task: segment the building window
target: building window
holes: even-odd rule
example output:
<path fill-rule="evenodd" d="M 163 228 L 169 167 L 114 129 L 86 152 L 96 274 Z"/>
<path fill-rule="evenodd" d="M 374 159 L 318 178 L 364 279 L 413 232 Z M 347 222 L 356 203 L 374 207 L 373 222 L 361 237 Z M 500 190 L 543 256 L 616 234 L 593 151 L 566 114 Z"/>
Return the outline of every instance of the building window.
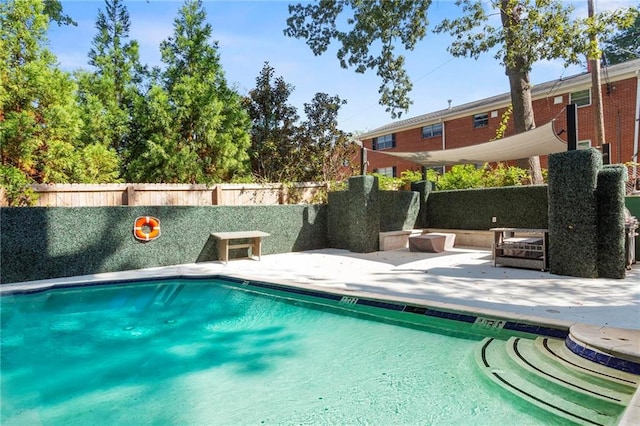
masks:
<path fill-rule="evenodd" d="M 438 174 L 439 175 L 443 175 L 445 172 L 445 167 L 443 166 L 438 166 L 434 167 L 427 167 L 427 171 L 432 170 Z"/>
<path fill-rule="evenodd" d="M 422 129 L 422 137 L 425 138 L 440 136 L 442 135 L 443 128 L 442 123 L 438 123 L 432 125 L 424 126 Z"/>
<path fill-rule="evenodd" d="M 482 113 L 480 114 L 475 114 L 473 118 L 473 122 L 474 128 L 477 128 L 484 127 L 488 126 L 488 113 Z"/>
<path fill-rule="evenodd" d="M 583 140 L 577 142 L 577 149 L 586 149 L 591 148 L 591 140 Z"/>
<path fill-rule="evenodd" d="M 391 134 L 379 137 L 373 139 L 373 150 L 382 150 L 391 148 L 395 147 L 395 134 Z"/>
<path fill-rule="evenodd" d="M 374 173 L 385 176 L 390 177 L 396 177 L 396 168 L 394 165 L 393 167 L 389 167 L 381 168 L 374 169 Z"/>
<path fill-rule="evenodd" d="M 591 101 L 590 96 L 590 89 L 589 89 L 579 91 L 570 93 L 570 104 L 576 104 L 578 107 L 590 105 Z"/>

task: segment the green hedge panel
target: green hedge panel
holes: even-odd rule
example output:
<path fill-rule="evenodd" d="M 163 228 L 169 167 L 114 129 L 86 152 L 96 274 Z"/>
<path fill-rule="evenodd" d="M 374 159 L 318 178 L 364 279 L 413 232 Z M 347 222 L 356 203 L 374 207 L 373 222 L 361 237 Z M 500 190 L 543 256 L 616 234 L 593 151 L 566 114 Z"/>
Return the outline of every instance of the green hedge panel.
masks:
<path fill-rule="evenodd" d="M 598 253 L 596 191 L 598 173 L 602 167 L 602 156 L 596 149 L 587 149 L 549 155 L 549 226 L 550 242 L 549 246 L 550 272 L 556 274 L 591 278 L 597 277 L 597 265 Z"/>
<path fill-rule="evenodd" d="M 420 208 L 420 193 L 411 191 L 380 191 L 379 195 L 380 199 L 380 232 L 390 231 L 414 229 L 418 220 L 418 215 Z"/>
<path fill-rule="evenodd" d="M 257 230 L 272 234 L 263 240 L 263 254 L 319 249 L 327 247 L 327 205 L 283 205 L 279 206 L 228 206 L 186 207 L 178 206 L 144 207 L 12 208 L 0 208 L 0 283 L 6 283 L 161 266 L 217 260 L 217 242 L 210 236 L 211 232 Z M 144 243 L 136 240 L 132 234 L 136 216 L 156 216 L 161 221 L 161 236 L 156 240 Z"/>
<path fill-rule="evenodd" d="M 350 206 L 350 195 L 348 191 L 336 191 L 328 193 L 328 242 L 330 247 L 341 249 L 349 249 L 350 245 L 350 216 L 349 212 Z"/>
<path fill-rule="evenodd" d="M 631 215 L 640 220 L 640 196 L 627 196 L 625 199 L 625 205 L 629 211 Z M 637 261 L 640 261 L 640 235 L 635 238 L 635 257 Z M 640 233 L 638 231 L 635 233 Z"/>
<path fill-rule="evenodd" d="M 432 228 L 485 230 L 495 227 L 548 228 L 548 214 L 547 185 L 536 186 L 520 186 L 431 192 L 428 196 L 428 201 L 426 205 L 426 227 Z M 497 222 L 491 221 L 494 216 Z"/>
<path fill-rule="evenodd" d="M 381 211 L 378 182 L 378 178 L 373 176 L 357 176 L 349 179 L 350 208 L 349 209 L 350 230 L 349 234 L 350 242 L 349 250 L 354 252 L 363 253 L 373 252 L 378 250 L 378 246 L 380 227 L 380 211 Z"/>
<path fill-rule="evenodd" d="M 624 213 L 625 199 L 625 188 L 624 177 L 626 173 L 626 167 L 620 166 L 608 166 L 599 172 L 598 177 L 596 194 L 598 213 L 598 257 L 597 268 L 599 277 L 614 278 L 624 278 L 626 274 L 625 231 L 625 217 Z"/>

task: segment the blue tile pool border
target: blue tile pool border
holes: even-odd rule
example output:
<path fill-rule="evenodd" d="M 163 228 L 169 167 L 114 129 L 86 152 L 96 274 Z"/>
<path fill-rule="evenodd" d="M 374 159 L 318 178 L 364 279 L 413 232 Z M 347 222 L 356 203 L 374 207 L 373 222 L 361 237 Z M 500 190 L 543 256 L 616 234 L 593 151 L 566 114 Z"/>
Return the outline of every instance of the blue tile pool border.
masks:
<path fill-rule="evenodd" d="M 565 339 L 565 345 L 570 351 L 581 357 L 589 360 L 598 364 L 637 375 L 640 375 L 640 363 L 615 357 L 605 353 L 594 350 L 584 346 L 567 336 Z"/>

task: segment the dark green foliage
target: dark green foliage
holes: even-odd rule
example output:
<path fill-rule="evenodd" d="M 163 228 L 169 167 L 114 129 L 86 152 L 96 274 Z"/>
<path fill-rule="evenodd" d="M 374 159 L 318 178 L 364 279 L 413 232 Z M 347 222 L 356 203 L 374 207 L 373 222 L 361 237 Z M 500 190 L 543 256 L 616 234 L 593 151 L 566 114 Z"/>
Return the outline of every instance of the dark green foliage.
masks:
<path fill-rule="evenodd" d="M 520 186 L 432 192 L 428 194 L 428 201 L 426 207 L 426 227 L 431 228 L 485 230 L 495 227 L 548 228 L 547 199 L 547 186 L 543 185 L 536 186 Z M 496 222 L 492 222 L 492 217 L 496 217 Z"/>
<path fill-rule="evenodd" d="M 256 79 L 256 85 L 243 100 L 244 105 L 247 110 L 252 121 L 250 154 L 253 174 L 261 179 L 275 182 L 290 179 L 301 162 L 301 158 L 295 156 L 296 152 L 296 136 L 298 132 L 297 123 L 299 117 L 295 107 L 289 104 L 289 98 L 294 88 L 281 77 L 274 78 L 274 69 L 266 61 L 259 75 Z"/>
<path fill-rule="evenodd" d="M 381 208 L 380 209 L 380 232 L 415 229 L 420 207 L 420 195 L 418 192 L 406 191 L 380 191 L 379 194 Z"/>
<path fill-rule="evenodd" d="M 624 176 L 627 170 L 623 165 L 606 167 L 598 173 L 598 177 L 596 194 L 598 214 L 598 261 L 597 265 L 599 277 L 614 278 L 624 278 L 626 273 L 625 266 L 625 219 L 624 215 L 625 193 Z"/>
<path fill-rule="evenodd" d="M 348 232 L 350 228 L 350 193 L 347 191 L 336 191 L 328 193 L 328 234 L 327 236 L 330 248 L 349 249 L 350 245 L 350 233 Z"/>
<path fill-rule="evenodd" d="M 290 16 L 287 20 L 287 27 L 284 32 L 287 36 L 305 39 L 314 54 L 319 55 L 325 52 L 333 40 L 341 44 L 336 54 L 343 68 L 354 67 L 356 72 L 363 73 L 369 69 L 374 70 L 383 82 L 379 89 L 381 105 L 385 105 L 394 118 L 400 117 L 401 113 L 407 110 L 412 102 L 408 95 L 412 88 L 412 84 L 404 68 L 405 56 L 395 50 L 400 46 L 409 51 L 413 50 L 416 44 L 425 37 L 428 23 L 427 10 L 431 0 L 401 1 L 374 1 L 342 0 L 340 1 L 324 1 L 314 4 L 297 4 L 289 6 Z M 346 22 L 349 27 L 346 31 L 342 31 L 339 26 Z"/>
<path fill-rule="evenodd" d="M 350 135 L 338 129 L 338 116 L 340 108 L 347 102 L 336 96 L 330 96 L 324 93 L 316 93 L 311 102 L 303 104 L 306 120 L 298 124 L 299 117 L 296 108 L 288 104 L 288 99 L 294 88 L 281 77 L 274 78 L 274 69 L 266 61 L 256 81 L 256 86 L 243 101 L 252 121 L 250 154 L 253 173 L 258 179 L 268 181 L 290 181 L 295 182 L 344 180 L 355 168 L 354 162 L 357 146 L 351 142 Z"/>
<path fill-rule="evenodd" d="M 411 183 L 411 190 L 419 193 L 419 210 L 418 215 L 415 226 L 417 228 L 425 228 L 427 227 L 426 223 L 427 205 L 428 198 L 434 186 L 433 182 L 427 181 L 415 181 Z"/>
<path fill-rule="evenodd" d="M 210 232 L 260 230 L 272 234 L 263 240 L 263 254 L 268 254 L 327 248 L 327 207 L 323 205 L 282 205 L 278 206 L 222 206 L 200 207 L 167 206 L 159 207 L 89 207 L 67 208 L 0 208 L 1 283 L 5 283 L 161 266 L 217 260 L 217 245 L 210 236 Z M 133 227 L 136 216 L 149 215 L 157 217 L 161 223 L 161 237 L 145 244 L 133 238 Z"/>
<path fill-rule="evenodd" d="M 604 39 L 603 57 L 607 65 L 612 65 L 636 59 L 640 56 L 640 6 L 635 7 L 635 18 L 631 26 L 616 32 L 607 34 Z"/>
<path fill-rule="evenodd" d="M 123 157 L 128 149 L 134 125 L 132 106 L 140 102 L 141 94 L 138 86 L 147 72 L 145 67 L 140 64 L 137 41 L 129 39 L 130 23 L 129 14 L 123 0 L 105 0 L 105 11 L 100 10 L 96 19 L 96 30 L 88 56 L 88 62 L 93 68 L 92 72 L 76 71 L 76 78 L 79 88 L 77 96 L 82 113 L 83 124 L 81 138 L 85 144 L 99 143 Z M 122 161 L 123 172 L 126 161 Z"/>
<path fill-rule="evenodd" d="M 629 196 L 625 198 L 625 204 L 631 215 L 632 216 L 640 220 L 640 196 Z M 638 260 L 640 260 L 640 235 L 635 237 L 635 252 L 636 256 L 634 257 Z M 635 232 L 638 233 L 638 231 Z"/>
<path fill-rule="evenodd" d="M 329 193 L 328 234 L 328 240 L 332 247 L 345 249 L 355 252 L 364 253 L 377 251 L 380 228 L 380 214 L 381 208 L 377 178 L 370 176 L 357 176 L 349 179 L 349 190 L 342 193 Z"/>
<path fill-rule="evenodd" d="M 555 274 L 591 278 L 597 277 L 598 243 L 598 213 L 596 203 L 596 190 L 598 174 L 602 167 L 602 157 L 599 151 L 592 149 L 553 154 L 549 158 L 549 227 L 550 245 L 549 250 L 550 272 Z"/>

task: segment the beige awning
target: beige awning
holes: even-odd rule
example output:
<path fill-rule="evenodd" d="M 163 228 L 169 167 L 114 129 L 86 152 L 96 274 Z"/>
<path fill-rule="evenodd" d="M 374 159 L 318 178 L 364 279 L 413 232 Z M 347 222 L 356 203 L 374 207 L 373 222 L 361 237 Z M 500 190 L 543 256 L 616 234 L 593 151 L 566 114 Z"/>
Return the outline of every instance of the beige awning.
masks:
<path fill-rule="evenodd" d="M 488 162 L 497 162 L 521 159 L 536 156 L 562 152 L 567 150 L 567 143 L 558 137 L 554 129 L 554 120 L 542 126 L 523 133 L 489 142 L 461 148 L 433 151 L 411 152 L 375 151 L 377 153 L 382 153 L 402 158 L 428 167 L 445 166 L 450 166 L 458 164 L 482 164 Z"/>

